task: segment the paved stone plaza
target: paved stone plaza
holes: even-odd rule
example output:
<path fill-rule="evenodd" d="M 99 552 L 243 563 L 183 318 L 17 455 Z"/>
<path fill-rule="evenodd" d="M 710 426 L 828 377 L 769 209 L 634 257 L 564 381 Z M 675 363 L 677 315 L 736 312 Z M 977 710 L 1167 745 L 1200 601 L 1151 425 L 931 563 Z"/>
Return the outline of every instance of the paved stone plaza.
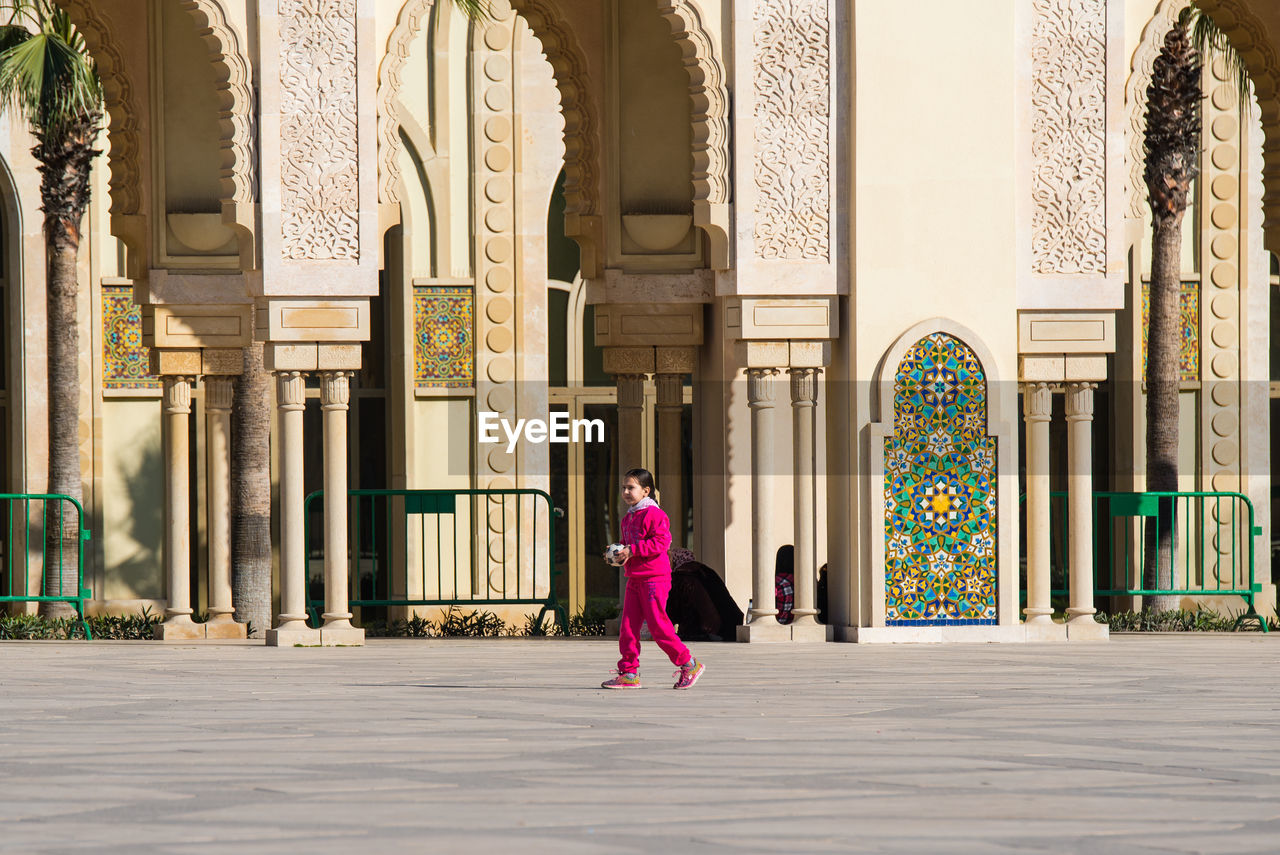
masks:
<path fill-rule="evenodd" d="M 671 692 L 668 667 L 652 644 L 645 644 L 645 691 L 608 693 L 594 688 L 617 656 L 613 642 L 600 640 L 374 641 L 362 649 L 269 649 L 257 646 L 178 647 L 147 643 L 5 643 L 0 646 L 0 852 L 257 853 L 415 852 L 478 853 L 713 852 L 1274 852 L 1280 849 L 1280 702 L 1275 695 L 1280 636 L 1121 636 L 1108 643 L 1068 645 L 820 646 L 699 645 L 709 671 L 690 693 Z"/>

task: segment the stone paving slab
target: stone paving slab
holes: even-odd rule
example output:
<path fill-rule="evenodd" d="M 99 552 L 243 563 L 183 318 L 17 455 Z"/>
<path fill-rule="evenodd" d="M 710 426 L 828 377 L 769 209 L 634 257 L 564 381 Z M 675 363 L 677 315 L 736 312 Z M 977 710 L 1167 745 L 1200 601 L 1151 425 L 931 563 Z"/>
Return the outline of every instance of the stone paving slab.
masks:
<path fill-rule="evenodd" d="M 617 659 L 613 642 L 602 640 L 372 640 L 366 648 L 276 649 L 248 645 L 181 646 L 134 642 L 0 643 L 0 851 L 28 853 L 285 853 L 396 852 L 489 853 L 934 852 L 1271 853 L 1280 851 L 1280 636 L 1118 636 L 1108 643 L 1059 645 L 700 645 L 708 673 L 691 692 L 670 691 L 670 668 L 653 645 L 645 645 L 642 691 L 607 692 L 594 688 Z"/>

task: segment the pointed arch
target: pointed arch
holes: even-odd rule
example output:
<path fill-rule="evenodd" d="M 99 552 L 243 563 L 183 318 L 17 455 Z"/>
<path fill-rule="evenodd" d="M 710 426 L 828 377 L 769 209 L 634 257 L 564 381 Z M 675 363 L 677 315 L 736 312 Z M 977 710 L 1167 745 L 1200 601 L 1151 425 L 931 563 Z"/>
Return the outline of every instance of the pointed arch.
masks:
<path fill-rule="evenodd" d="M 524 18 L 539 41 L 553 69 L 565 119 L 564 132 L 567 214 L 594 215 L 596 208 L 598 161 L 597 123 L 587 101 L 586 62 L 581 48 L 553 4 L 544 0 L 517 0 L 512 5 Z M 435 0 L 407 0 L 388 39 L 387 50 L 381 64 L 377 86 L 378 126 L 379 201 L 384 204 L 400 203 L 399 128 L 402 118 L 397 99 L 402 83 L 401 75 L 413 41 L 434 9 Z"/>

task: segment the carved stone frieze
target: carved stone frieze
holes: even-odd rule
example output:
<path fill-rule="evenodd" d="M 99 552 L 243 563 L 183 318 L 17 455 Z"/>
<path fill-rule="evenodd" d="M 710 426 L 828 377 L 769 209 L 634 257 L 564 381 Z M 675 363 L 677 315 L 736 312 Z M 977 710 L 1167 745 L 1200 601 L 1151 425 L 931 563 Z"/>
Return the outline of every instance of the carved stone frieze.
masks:
<path fill-rule="evenodd" d="M 754 235 L 756 256 L 768 260 L 829 260 L 830 248 L 830 34 L 827 0 L 758 0 L 755 6 L 753 76 L 754 98 L 754 177 L 756 197 Z"/>
<path fill-rule="evenodd" d="M 359 256 L 359 217 L 356 70 L 356 0 L 279 0 L 281 102 L 280 106 L 282 251 L 286 258 L 298 260 L 357 260 Z"/>
<path fill-rule="evenodd" d="M 1033 0 L 1032 69 L 1032 268 L 1035 273 L 1048 275 L 1107 274 L 1107 178 L 1106 159 L 1107 105 L 1107 4 L 1098 0 Z"/>

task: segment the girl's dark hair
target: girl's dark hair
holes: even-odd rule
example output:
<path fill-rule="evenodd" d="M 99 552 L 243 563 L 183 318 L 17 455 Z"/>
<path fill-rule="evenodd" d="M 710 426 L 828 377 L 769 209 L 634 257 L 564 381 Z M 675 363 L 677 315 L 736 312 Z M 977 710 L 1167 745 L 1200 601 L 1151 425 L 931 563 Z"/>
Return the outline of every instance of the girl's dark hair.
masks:
<path fill-rule="evenodd" d="M 656 489 L 652 473 L 645 469 L 641 468 L 634 468 L 626 472 L 623 477 L 624 483 L 627 478 L 634 478 L 640 486 L 649 490 L 650 498 L 656 491 Z"/>

